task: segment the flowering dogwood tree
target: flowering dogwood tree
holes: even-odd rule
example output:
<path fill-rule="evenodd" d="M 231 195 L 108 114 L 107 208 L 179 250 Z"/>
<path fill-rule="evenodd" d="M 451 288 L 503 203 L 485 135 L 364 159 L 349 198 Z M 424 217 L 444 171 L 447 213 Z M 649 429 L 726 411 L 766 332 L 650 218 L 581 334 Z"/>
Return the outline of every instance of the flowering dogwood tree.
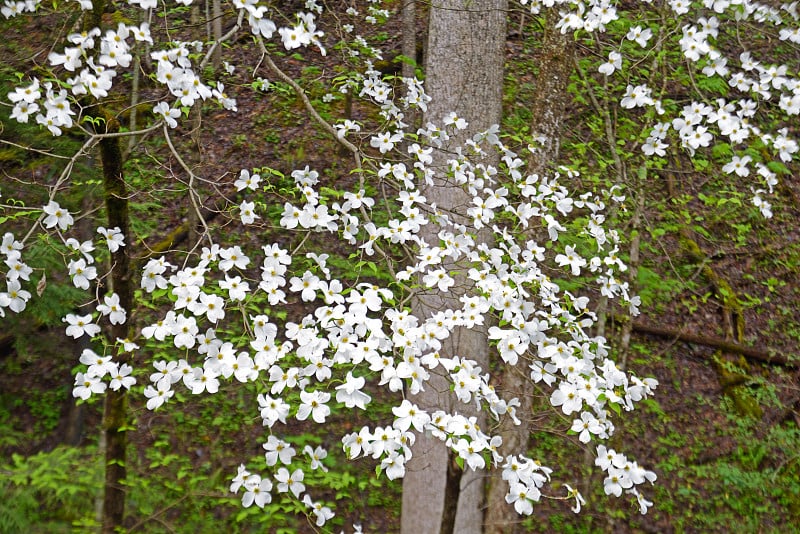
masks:
<path fill-rule="evenodd" d="M 77 2 L 86 22 L 49 53 L 43 67 L 8 95 L 13 120 L 38 124 L 53 135 L 77 134 L 84 145 L 67 159 L 43 206 L 7 216 L 14 229 L 3 232 L 6 290 L 0 294 L 0 315 L 25 312 L 41 267 L 26 258 L 26 245 L 37 235 L 51 235 L 65 251 L 62 275 L 87 294 L 93 308 L 64 315 L 67 336 L 92 340 L 79 356 L 73 395 L 81 400 L 106 395 L 106 428 L 123 435 L 126 390 L 143 396 L 150 411 L 172 404 L 177 390 L 199 395 L 242 386 L 251 395 L 251 407 L 266 428 L 263 464 L 242 463 L 230 486 L 245 507 L 263 507 L 277 498 L 295 502 L 321 528 L 336 514 L 305 481 L 305 474 L 323 468 L 327 450 L 309 447 L 300 455 L 285 438 L 291 418 L 328 428 L 334 411 L 371 410 L 375 388 L 384 388 L 393 400 L 391 420 L 340 436 L 348 458 L 369 457 L 389 480 L 403 477 L 418 435 L 441 439 L 467 469 L 497 468 L 508 485 L 505 500 L 520 514 L 531 515 L 542 495 L 566 496 L 547 487 L 553 469 L 524 450 L 506 450 L 501 438 L 468 414 L 473 406 L 493 419 L 517 420 L 519 400 L 496 391 L 491 370 L 460 354 L 441 355 L 442 344 L 463 332 L 484 328 L 503 366 L 518 368 L 543 390 L 580 443 L 592 444 L 606 495 L 631 496 L 644 514 L 652 504 L 640 487 L 657 476 L 624 454 L 602 445 L 614 432 L 613 416 L 629 411 L 655 390 L 656 381 L 622 372 L 611 359 L 609 342 L 593 332 L 596 317 L 589 297 L 561 289 L 556 278 L 589 277 L 602 297 L 620 300 L 631 314 L 639 313 L 618 254 L 623 237 L 609 225 L 610 213 L 627 200 L 618 186 L 596 191 L 570 191 L 577 172 L 567 168 L 549 176 L 526 173 L 526 159 L 536 143 L 512 150 L 493 126 L 452 147 L 450 143 L 470 122 L 457 109 L 415 129 L 410 115 L 426 110 L 429 100 L 420 79 L 384 77 L 371 62 L 381 56 L 345 22 L 337 48 L 348 58 L 362 58 L 362 70 L 349 76 L 340 88 L 374 107 L 374 121 L 324 121 L 298 84 L 279 67 L 279 50 L 325 55 L 330 42 L 319 24 L 323 5 L 310 0 L 303 11 L 288 17 L 264 2 L 233 1 L 236 24 L 211 44 L 177 39 L 169 14 L 156 24 L 152 16 L 161 2 L 131 0 L 126 8 L 146 22 L 103 25 L 103 3 Z M 800 85 L 788 66 L 760 62 L 757 49 L 726 57 L 733 30 L 723 28 L 723 21 L 739 28 L 762 23 L 787 44 L 799 42 L 795 4 L 778 9 L 753 2 L 706 1 L 694 11 L 682 0 L 645 5 L 629 19 L 612 3 L 572 1 L 527 5 L 534 14 L 545 8 L 560 10 L 559 29 L 592 41 L 602 55 L 596 66 L 598 80 L 625 80 L 607 91 L 642 129 L 633 137 L 645 160 L 662 166 L 670 140 L 691 155 L 725 144 L 723 172 L 749 178 L 753 204 L 768 218 L 777 178 L 799 149 L 784 119 L 800 112 Z M 238 240 L 206 225 L 197 190 L 209 177 L 197 176 L 181 154 L 175 135 L 193 108 L 212 102 L 231 113 L 237 113 L 236 97 L 204 72 L 215 50 L 242 32 L 249 32 L 273 78 L 296 90 L 310 117 L 352 154 L 355 182 L 333 195 L 311 167 L 293 169 L 277 217 L 268 210 L 277 200 L 268 182 L 280 172 L 267 166 L 232 170 L 215 183 L 228 182 L 226 215 L 243 227 L 274 225 L 301 237 L 290 250 L 275 237 L 262 242 Z M 164 139 L 203 231 L 189 254 L 142 256 L 140 270 L 131 268 L 135 244 L 130 232 L 120 139 L 157 135 Z M 62 199 L 77 161 L 100 152 L 105 179 L 107 220 L 95 222 L 97 239 L 80 241 L 73 229 L 78 215 Z M 146 72 L 152 104 L 144 126 L 126 128 L 108 106 L 115 91 L 125 91 L 125 73 Z M 673 100 L 657 69 L 638 71 L 628 58 L 640 50 L 656 65 L 674 40 L 686 62 L 675 67 L 697 86 L 693 99 Z M 456 302 L 422 318 L 409 311 L 409 296 L 420 290 L 448 293 L 464 279 L 470 287 Z M 472 203 L 459 212 L 446 212 L 421 191 L 440 179 L 464 189 Z M 408 397 L 427 388 L 433 376 L 445 380 L 459 403 L 440 409 L 422 409 Z M 347 277 L 328 261 L 345 248 L 355 269 L 379 263 L 388 276 Z M 41 2 L 6 0 L 1 11 L 7 19 L 48 10 Z M 362 7 L 367 23 L 385 18 L 389 12 L 372 3 Z M 117 487 L 125 472 L 108 465 L 107 487 Z M 123 517 L 120 507 L 103 527 L 111 532 Z M 319 236 L 335 237 L 336 246 L 322 251 Z M 584 497 L 567 485 L 577 513 Z M 529 228 L 541 229 L 544 240 L 531 239 Z M 624 39 L 611 43 L 604 37 L 623 31 Z M 341 17 L 361 17 L 362 12 L 351 7 Z M 109 447 L 124 455 L 124 440 Z M 476 239 L 477 232 L 491 233 L 491 241 Z M 258 77 L 254 86 L 261 89 L 271 83 Z"/>

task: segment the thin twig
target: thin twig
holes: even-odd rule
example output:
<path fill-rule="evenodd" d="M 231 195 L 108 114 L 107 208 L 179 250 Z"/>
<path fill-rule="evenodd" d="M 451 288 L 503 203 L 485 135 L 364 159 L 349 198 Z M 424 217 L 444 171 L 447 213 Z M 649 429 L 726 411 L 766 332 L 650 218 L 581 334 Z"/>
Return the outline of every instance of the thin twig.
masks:
<path fill-rule="evenodd" d="M 171 152 L 178 162 L 181 167 L 186 171 L 189 176 L 189 181 L 188 185 L 189 189 L 189 195 L 191 203 L 204 230 L 204 236 L 209 236 L 209 228 L 198 203 L 194 189 L 194 181 L 196 177 L 193 171 L 189 168 L 175 148 L 172 142 L 167 125 L 165 123 L 163 127 L 165 140 L 166 140 Z"/>

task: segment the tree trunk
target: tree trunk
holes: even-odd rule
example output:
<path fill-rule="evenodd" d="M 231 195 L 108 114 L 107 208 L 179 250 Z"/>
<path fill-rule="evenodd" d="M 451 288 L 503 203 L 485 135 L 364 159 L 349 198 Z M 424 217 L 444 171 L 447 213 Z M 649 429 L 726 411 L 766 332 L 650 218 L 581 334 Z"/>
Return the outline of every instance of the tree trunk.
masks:
<path fill-rule="evenodd" d="M 222 8 L 220 0 L 213 0 L 212 9 L 213 14 L 212 29 L 212 37 L 215 42 L 220 42 L 222 35 Z M 217 46 L 214 50 L 212 61 L 212 65 L 216 76 L 219 76 L 219 71 L 222 65 L 222 46 Z"/>
<path fill-rule="evenodd" d="M 567 89 L 570 75 L 572 71 L 575 40 L 571 34 L 562 34 L 555 26 L 561 15 L 554 9 L 548 9 L 545 16 L 541 47 L 536 54 L 535 62 L 538 68 L 535 86 L 535 94 L 529 106 L 533 117 L 532 135 L 539 138 L 539 149 L 531 156 L 528 169 L 530 173 L 542 174 L 553 167 L 558 157 L 562 127 L 570 99 Z"/>
<path fill-rule="evenodd" d="M 123 154 L 119 137 L 101 138 L 98 144 L 102 169 L 108 228 L 119 227 L 127 243 L 111 255 L 109 289 L 118 295 L 120 306 L 130 313 L 132 309 L 133 295 L 129 249 L 132 245 L 129 229 L 128 194 L 123 175 Z M 122 529 L 125 510 L 126 493 L 123 483 L 126 476 L 126 458 L 127 396 L 123 388 L 118 391 L 107 390 L 104 397 L 104 408 L 102 430 L 105 443 L 105 475 L 103 493 L 101 530 L 103 534 L 114 534 Z M 92 0 L 92 10 L 85 13 L 83 23 L 84 31 L 102 27 L 102 19 L 109 0 Z M 97 133 L 117 133 L 121 128 L 116 117 L 101 106 L 96 117 L 103 119 Z M 112 326 L 106 333 L 109 343 L 115 347 L 117 338 L 128 338 L 128 327 L 125 323 Z M 130 362 L 131 355 L 114 350 L 114 361 L 120 365 Z"/>
<path fill-rule="evenodd" d="M 571 35 L 563 35 L 554 27 L 559 18 L 555 10 L 549 9 L 545 18 L 541 46 L 537 52 L 535 61 L 539 69 L 535 85 L 535 95 L 529 106 L 533 114 L 532 135 L 539 138 L 538 149 L 530 158 L 528 168 L 529 173 L 545 174 L 555 166 L 559 153 L 561 130 L 569 99 L 567 87 L 573 63 L 574 41 Z M 522 424 L 516 426 L 510 418 L 503 418 L 498 433 L 503 438 L 502 450 L 508 453 L 526 452 L 531 429 L 532 403 L 531 392 L 533 388 L 524 365 L 509 368 L 500 379 L 502 385 L 501 396 L 507 399 L 516 397 L 521 401 L 516 412 Z M 492 474 L 487 495 L 486 532 L 493 534 L 510 533 L 519 521 L 519 516 L 505 500 L 509 484 L 502 480 L 499 470 Z M 541 242 L 544 236 L 531 235 L 531 238 Z"/>
<path fill-rule="evenodd" d="M 416 11 L 415 0 L 404 0 L 402 11 L 403 32 L 402 43 L 402 54 L 408 58 L 414 59 L 417 57 L 416 20 Z M 415 71 L 415 66 L 404 60 L 402 67 L 402 76 L 409 78 L 414 77 Z"/>
<path fill-rule="evenodd" d="M 130 314 L 132 310 L 132 288 L 130 262 L 128 249 L 132 246 L 129 229 L 128 196 L 123 178 L 122 155 L 119 138 L 105 138 L 99 142 L 101 157 L 108 228 L 119 227 L 126 239 L 126 246 L 121 247 L 111 255 L 111 290 L 119 296 L 120 305 Z M 123 388 L 118 391 L 107 390 L 104 400 L 103 430 L 105 434 L 106 446 L 105 459 L 106 463 L 102 530 L 104 534 L 112 534 L 123 524 L 126 493 L 123 484 L 126 474 L 126 456 L 127 396 Z M 128 337 L 128 324 L 112 325 L 109 337 L 112 344 L 119 338 L 124 339 Z M 123 352 L 117 352 L 114 359 L 118 364 L 129 363 L 130 355 Z M 119 125 L 115 119 L 107 117 L 107 132 L 118 131 Z"/>
<path fill-rule="evenodd" d="M 516 397 L 521 401 L 516 412 L 521 424 L 515 426 L 510 417 L 506 417 L 502 419 L 497 433 L 502 437 L 502 450 L 508 453 L 523 453 L 527 452 L 531 427 L 532 395 L 532 387 L 530 379 L 526 372 L 527 365 L 520 365 L 509 368 L 502 376 L 502 388 L 501 395 L 507 399 Z M 508 483 L 501 478 L 501 473 L 498 469 L 491 473 L 487 494 L 487 507 L 485 523 L 485 533 L 490 534 L 512 533 L 514 525 L 521 519 L 512 506 L 504 500 L 509 488 Z"/>
<path fill-rule="evenodd" d="M 434 166 L 441 168 L 446 160 L 448 149 L 459 145 L 476 133 L 500 122 L 502 109 L 502 91 L 507 0 L 441 0 L 431 4 L 426 55 L 426 91 L 432 97 L 425 119 L 441 125 L 443 117 L 453 110 L 469 122 L 469 126 L 434 156 Z M 467 471 L 460 476 L 457 509 L 452 525 L 442 523 L 444 509 L 456 506 L 455 502 L 444 502 L 448 468 L 448 452 L 442 442 L 430 436 L 419 435 L 414 448 L 414 456 L 408 465 L 403 487 L 401 532 L 408 534 L 435 533 L 448 530 L 461 534 L 482 532 L 483 512 L 483 482 L 486 474 Z M 465 211 L 472 201 L 470 195 L 459 186 L 449 183 L 442 172 L 434 180 L 434 185 L 421 188 L 424 195 L 458 222 L 466 222 Z M 475 360 L 487 370 L 489 347 L 485 331 L 460 329 L 449 338 L 440 351 L 445 358 L 455 355 Z M 477 415 L 473 406 L 459 405 L 448 389 L 448 380 L 435 369 L 424 391 L 414 398 L 421 408 L 429 410 L 440 409 L 455 411 L 464 415 Z M 465 277 L 459 277 L 449 293 L 420 292 L 413 301 L 414 314 L 423 319 L 441 309 L 461 307 L 458 298 L 470 289 Z M 423 227 L 422 237 L 431 245 L 439 243 L 438 230 L 434 223 Z M 441 266 L 449 271 L 463 269 L 457 262 Z"/>

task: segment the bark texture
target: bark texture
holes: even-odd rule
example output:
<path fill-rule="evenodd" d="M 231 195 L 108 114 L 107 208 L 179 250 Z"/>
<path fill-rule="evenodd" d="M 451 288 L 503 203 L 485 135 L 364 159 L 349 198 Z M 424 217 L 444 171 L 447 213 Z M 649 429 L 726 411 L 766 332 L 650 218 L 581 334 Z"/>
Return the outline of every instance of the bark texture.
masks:
<path fill-rule="evenodd" d="M 573 68 L 573 59 L 575 47 L 575 38 L 570 34 L 562 34 L 555 26 L 560 17 L 556 9 L 548 9 L 544 22 L 541 46 L 536 55 L 536 62 L 538 69 L 535 84 L 535 94 L 530 106 L 533 118 L 532 135 L 540 139 L 540 150 L 533 154 L 529 162 L 529 172 L 541 174 L 552 168 L 558 157 L 562 128 L 570 100 L 567 90 L 570 76 Z"/>
<path fill-rule="evenodd" d="M 506 454 L 517 454 L 527 452 L 531 428 L 532 395 L 532 386 L 530 378 L 526 373 L 526 365 L 522 364 L 508 369 L 502 376 L 502 397 L 506 399 L 517 398 L 521 401 L 517 409 L 517 415 L 522 424 L 515 426 L 510 416 L 503 418 L 500 423 L 500 427 L 497 433 L 503 438 L 502 451 Z M 490 534 L 502 534 L 512 532 L 516 524 L 520 522 L 520 517 L 511 505 L 504 500 L 508 490 L 508 483 L 501 479 L 501 470 L 494 470 L 491 475 L 487 492 L 487 506 L 485 522 L 485 533 Z"/>
<path fill-rule="evenodd" d="M 119 138 L 105 138 L 99 142 L 103 174 L 105 201 L 109 228 L 119 227 L 126 239 L 126 246 L 120 247 L 111 257 L 112 267 L 111 290 L 119 296 L 120 306 L 130 313 L 132 306 L 132 290 L 130 260 L 128 250 L 131 245 L 129 228 L 128 197 L 125 183 L 123 178 L 122 153 Z M 105 435 L 106 447 L 105 457 L 106 463 L 102 530 L 104 534 L 114 533 L 124 522 L 126 492 L 123 484 L 126 474 L 126 456 L 127 396 L 123 388 L 118 391 L 107 390 L 104 399 L 103 431 Z M 112 325 L 109 337 L 111 341 L 128 338 L 128 324 Z M 120 352 L 114 355 L 114 359 L 118 364 L 129 363 L 130 355 Z M 118 131 L 118 125 L 116 120 L 107 117 L 108 131 Z"/>
<path fill-rule="evenodd" d="M 408 58 L 417 58 L 416 15 L 416 11 L 415 0 L 404 0 L 402 10 L 403 31 L 402 38 L 402 54 Z M 415 71 L 414 66 L 404 61 L 402 68 L 402 76 L 410 78 L 414 77 Z"/>
<path fill-rule="evenodd" d="M 563 35 L 554 27 L 559 18 L 556 10 L 548 10 L 543 27 L 541 44 L 535 59 L 538 69 L 535 85 L 536 91 L 530 106 L 534 119 L 531 127 L 532 135 L 539 138 L 539 149 L 529 158 L 528 173 L 545 174 L 553 169 L 558 158 L 562 125 L 566 116 L 569 99 L 567 88 L 573 66 L 574 40 L 571 35 Z M 527 373 L 527 365 L 521 364 L 505 371 L 501 378 L 501 396 L 506 399 L 517 398 L 521 401 L 516 413 L 522 424 L 516 426 L 509 417 L 501 419 L 498 432 L 503 440 L 502 450 L 505 454 L 526 452 L 531 431 L 533 386 Z M 508 488 L 507 482 L 502 480 L 500 471 L 493 471 L 487 494 L 487 508 L 484 531 L 488 534 L 511 533 L 521 518 L 512 507 L 506 503 L 505 498 Z M 531 238 L 540 242 L 547 236 L 531 235 Z"/>
<path fill-rule="evenodd" d="M 448 151 L 475 133 L 501 121 L 503 69 L 506 29 L 507 0 L 442 0 L 431 4 L 425 67 L 427 92 L 432 98 L 424 120 L 440 124 L 446 114 L 452 111 L 469 121 L 469 127 L 435 155 L 434 165 L 444 167 Z M 475 473 L 468 470 L 460 475 L 457 505 L 452 497 L 445 502 L 446 487 L 449 455 L 442 441 L 420 434 L 413 449 L 414 455 L 408 465 L 403 487 L 401 531 L 405 534 L 434 534 L 448 531 L 465 534 L 482 532 L 485 473 Z M 433 184 L 422 189 L 426 198 L 459 222 L 465 222 L 464 214 L 472 199 L 462 188 L 449 182 L 441 171 Z M 460 329 L 443 345 L 441 353 L 445 357 L 456 355 L 475 360 L 487 370 L 489 349 L 485 332 Z M 456 405 L 456 401 L 449 391 L 447 379 L 435 369 L 426 390 L 413 398 L 424 410 L 440 409 L 456 411 L 465 415 L 475 415 L 473 406 Z M 421 319 L 447 307 L 460 308 L 458 298 L 471 288 L 462 276 L 448 294 L 419 293 L 413 301 L 414 313 Z M 434 224 L 425 225 L 422 236 L 429 245 L 438 244 L 438 228 Z M 457 263 L 443 266 L 447 270 L 459 269 Z M 455 518 L 442 521 L 443 516 Z M 455 505 L 457 510 L 453 516 L 452 509 Z"/>
<path fill-rule="evenodd" d="M 119 138 L 108 137 L 100 140 L 98 144 L 102 169 L 108 228 L 119 227 L 126 239 L 126 245 L 111 254 L 110 290 L 118 294 L 120 306 L 130 313 L 132 306 L 132 288 L 129 249 L 131 245 L 129 227 L 128 196 L 123 174 L 123 154 Z M 124 390 L 115 391 L 109 390 L 105 393 L 101 443 L 105 443 L 105 469 L 102 506 L 101 533 L 110 534 L 122 531 L 125 511 L 126 491 L 123 483 L 126 476 L 126 458 L 127 396 Z M 102 28 L 102 18 L 109 4 L 109 0 L 92 0 L 92 9 L 84 13 L 83 26 L 85 31 L 95 28 Z M 102 119 L 96 133 L 117 133 L 120 128 L 119 120 L 101 106 L 96 117 Z M 128 338 L 128 325 L 112 325 L 106 335 L 112 346 L 117 338 Z M 129 362 L 130 356 L 122 352 L 114 354 L 114 361 L 121 365 Z"/>

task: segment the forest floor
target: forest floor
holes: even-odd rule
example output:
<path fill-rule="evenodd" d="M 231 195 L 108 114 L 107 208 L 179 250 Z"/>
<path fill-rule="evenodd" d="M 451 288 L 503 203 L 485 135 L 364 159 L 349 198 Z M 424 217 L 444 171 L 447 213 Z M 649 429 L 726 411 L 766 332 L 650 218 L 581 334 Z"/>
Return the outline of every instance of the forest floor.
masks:
<path fill-rule="evenodd" d="M 564 447 L 568 425 L 544 424 L 531 435 L 531 454 L 554 467 L 554 484 L 577 482 L 588 501 L 579 517 L 572 514 L 562 500 L 545 499 L 532 518 L 520 522 L 517 532 L 730 532 L 736 524 L 739 532 L 785 532 L 787 525 L 800 524 L 799 404 L 800 311 L 800 182 L 787 180 L 782 184 L 773 220 L 755 220 L 702 202 L 699 196 L 718 186 L 702 173 L 681 175 L 679 187 L 689 198 L 673 203 L 665 179 L 651 180 L 643 219 L 639 289 L 645 304 L 636 324 L 670 330 L 674 335 L 650 335 L 634 330 L 626 367 L 640 376 L 652 376 L 659 380 L 658 394 L 619 423 L 612 445 L 658 474 L 656 486 L 644 490 L 656 506 L 644 517 L 630 503 L 602 495 L 602 479 L 588 467 L 584 447 L 571 435 L 572 446 Z M 263 432 L 258 421 L 248 429 L 219 415 L 241 409 L 247 401 L 233 392 L 221 401 L 185 399 L 175 410 L 149 412 L 136 400 L 132 408 L 137 427 L 130 431 L 133 470 L 163 472 L 163 480 L 148 482 L 164 493 L 153 502 L 145 502 L 146 484 L 131 490 L 143 500 L 131 505 L 131 526 L 147 516 L 158 519 L 137 527 L 141 532 L 190 532 L 181 522 L 191 513 L 208 523 L 237 514 L 224 490 L 242 455 L 258 455 Z M 298 99 L 279 82 L 265 93 L 243 90 L 258 76 L 273 79 L 269 72 L 246 70 L 257 56 L 254 46 L 243 40 L 225 59 L 240 67 L 224 81 L 238 101 L 239 114 L 205 111 L 197 133 L 179 130 L 184 150 L 192 153 L 190 164 L 198 175 L 212 178 L 206 188 L 208 206 L 218 196 L 234 197 L 235 170 L 269 166 L 287 174 L 307 165 L 320 171 L 325 186 L 347 186 L 352 163 L 329 137 L 307 117 Z M 62 328 L 21 320 L 8 329 L 1 325 L 0 382 L 0 458 L 28 457 L 70 442 L 89 447 L 96 445 L 100 419 L 100 403 L 74 407 L 71 372 L 81 348 L 61 335 Z M 382 479 L 361 485 L 348 479 L 332 479 L 329 500 L 342 503 L 340 517 L 346 524 L 361 523 L 365 532 L 397 532 L 400 484 Z M 11 58 L 0 74 L 3 94 L 26 58 L 45 53 L 50 32 L 33 18 L 27 23 L 1 23 L 0 57 Z M 139 205 L 144 240 L 150 247 L 184 220 L 188 211 L 185 197 L 169 191 L 163 195 L 143 193 L 131 200 Z M 525 106 L 525 92 L 535 91 L 536 33 L 508 40 L 508 81 L 520 91 L 507 105 L 508 116 L 518 116 Z M 300 58 L 286 57 L 283 66 L 295 79 L 303 80 L 326 118 L 344 114 L 344 98 L 322 102 L 335 72 L 328 60 L 315 66 Z M 729 338 L 730 322 L 742 321 L 745 345 L 787 360 L 787 365 L 759 361 L 697 340 L 683 341 L 678 334 L 694 334 L 710 340 Z M 25 184 L 5 180 L 10 174 L 44 172 L 37 162 L 0 160 L 7 175 L 2 178 L 5 198 Z M 128 168 L 141 179 L 152 173 L 150 152 L 164 154 L 164 148 L 145 143 L 134 152 Z M 380 28 L 358 27 L 355 32 L 380 37 L 386 50 L 399 49 L 399 28 L 396 22 Z M 338 448 L 336 437 L 314 438 L 296 421 L 286 429 L 310 443 Z M 375 479 L 370 462 L 360 461 L 345 468 L 355 478 Z M 576 108 L 566 128 L 575 139 L 584 138 L 581 112 Z M 168 485 L 172 461 L 192 483 L 177 489 Z M 334 426 L 341 435 L 366 422 L 339 416 Z M 274 241 L 288 246 L 286 235 L 246 235 L 242 239 Z M 699 259 L 687 245 L 686 226 L 704 257 Z M 618 339 L 622 324 L 608 322 L 606 337 Z M 300 532 L 313 532 L 310 524 L 286 524 Z M 356 107 L 352 118 L 367 119 L 366 111 Z M 292 302 L 286 312 L 300 311 L 301 303 Z M 157 167 L 156 174 L 168 175 L 172 170 Z M 349 251 L 340 243 L 337 250 L 345 257 Z M 216 231 L 228 231 L 215 219 Z M 723 291 L 734 294 L 734 307 Z M 6 487 L 5 497 L 16 495 Z M 191 491 L 188 500 L 179 491 Z M 142 253 L 143 242 L 133 246 Z"/>

